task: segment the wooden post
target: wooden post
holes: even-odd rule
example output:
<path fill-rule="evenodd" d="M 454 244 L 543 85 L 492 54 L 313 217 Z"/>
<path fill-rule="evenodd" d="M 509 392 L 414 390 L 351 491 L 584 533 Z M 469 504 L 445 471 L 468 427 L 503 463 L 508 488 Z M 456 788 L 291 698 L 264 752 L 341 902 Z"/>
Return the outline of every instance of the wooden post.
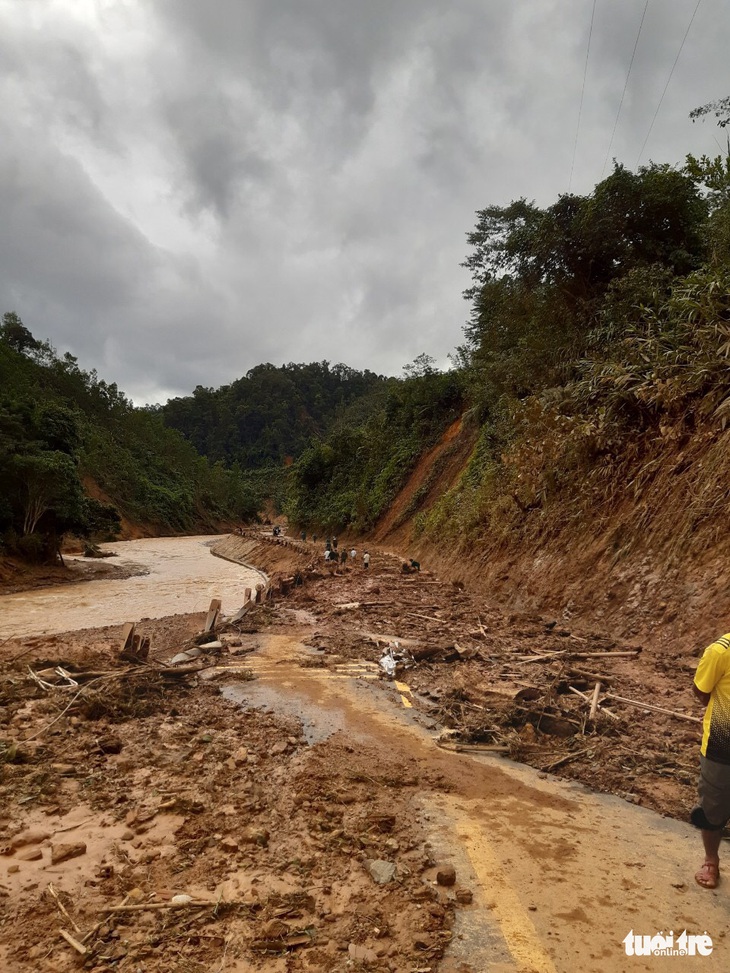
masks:
<path fill-rule="evenodd" d="M 135 630 L 135 623 L 128 622 L 123 625 L 121 651 L 123 652 L 132 647 Z"/>
<path fill-rule="evenodd" d="M 213 630 L 217 621 L 221 606 L 221 600 L 214 598 L 211 601 L 203 632 L 209 632 Z"/>

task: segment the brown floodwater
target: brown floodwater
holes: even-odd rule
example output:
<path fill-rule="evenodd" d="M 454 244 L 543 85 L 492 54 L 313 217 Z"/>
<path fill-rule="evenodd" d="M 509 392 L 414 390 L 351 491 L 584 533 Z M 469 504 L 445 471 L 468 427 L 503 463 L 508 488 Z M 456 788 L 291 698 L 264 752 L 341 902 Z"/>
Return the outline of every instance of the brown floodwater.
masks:
<path fill-rule="evenodd" d="M 233 614 L 243 604 L 245 588 L 254 586 L 262 578 L 257 572 L 213 555 L 209 548 L 218 538 L 208 536 L 175 538 L 155 538 L 105 544 L 102 549 L 115 552 L 114 565 L 134 568 L 136 575 L 123 579 L 104 579 L 33 590 L 0 596 L 0 638 L 46 634 L 122 623 L 130 619 L 159 618 L 167 615 L 207 611 L 212 597 L 221 598 L 223 614 Z"/>

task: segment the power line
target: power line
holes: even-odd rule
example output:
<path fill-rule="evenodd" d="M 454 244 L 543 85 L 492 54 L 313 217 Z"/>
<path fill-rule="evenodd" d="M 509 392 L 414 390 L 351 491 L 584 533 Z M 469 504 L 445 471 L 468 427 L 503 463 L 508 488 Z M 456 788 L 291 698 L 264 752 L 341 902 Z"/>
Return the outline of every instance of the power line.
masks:
<path fill-rule="evenodd" d="M 674 72 L 683 48 L 702 0 L 698 0 L 686 30 L 679 49 L 655 112 L 636 162 L 637 169 L 649 138 Z"/>
<path fill-rule="evenodd" d="M 644 21 L 650 0 L 646 0 L 645 6 L 643 12 L 639 26 L 624 86 L 619 105 L 612 133 L 601 174 L 601 180 L 603 178 L 610 154 L 618 124 L 634 61 Z"/>
<path fill-rule="evenodd" d="M 571 189 L 577 150 L 579 133 L 582 111 L 586 81 L 588 62 L 597 0 L 593 0 L 592 12 L 588 38 L 587 48 L 585 62 L 577 125 L 571 167 L 568 191 L 570 194 Z"/>

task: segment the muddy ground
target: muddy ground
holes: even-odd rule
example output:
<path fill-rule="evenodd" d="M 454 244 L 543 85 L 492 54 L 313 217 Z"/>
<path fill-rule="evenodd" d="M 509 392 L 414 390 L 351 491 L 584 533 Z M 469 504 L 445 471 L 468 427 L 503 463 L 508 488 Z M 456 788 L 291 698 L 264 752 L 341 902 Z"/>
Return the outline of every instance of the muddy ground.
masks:
<path fill-rule="evenodd" d="M 1 648 L 0 716 L 0 969 L 17 970 L 223 971 L 468 970 L 448 958 L 455 911 L 470 908 L 471 890 L 429 848 L 417 807 L 424 792 L 447 793 L 458 784 L 396 751 L 354 744 L 343 731 L 312 741 L 297 718 L 237 705 L 220 695 L 220 688 L 249 680 L 246 658 L 255 656 L 261 633 L 293 633 L 312 650 L 306 665 L 333 670 L 350 660 L 377 664 L 387 651 L 395 655 L 395 681 L 383 675 L 382 688 L 444 731 L 444 748 L 494 748 L 549 773 L 576 779 L 665 814 L 684 818 L 693 801 L 700 713 L 689 692 L 695 659 L 614 641 L 605 634 L 572 630 L 556 619 L 500 615 L 483 596 L 440 582 L 427 569 L 405 574 L 400 558 L 373 549 L 368 571 L 359 556 L 334 570 L 325 566 L 318 546 L 259 537 L 231 538 L 219 553 L 256 563 L 272 576 L 272 598 L 236 624 L 220 629 L 221 647 L 190 663 L 204 671 L 171 676 L 162 663 L 192 643 L 204 624 L 201 614 L 141 621 L 136 630 L 151 640 L 150 660 L 142 666 L 120 659 L 121 627 L 7 641 Z M 608 692 L 675 712 L 671 716 L 603 697 Z M 590 703 L 598 676 L 602 704 L 590 720 Z M 78 686 L 52 672 L 60 665 Z"/>
<path fill-rule="evenodd" d="M 499 747 L 514 759 L 610 793 L 663 814 L 685 820 L 694 802 L 703 709 L 691 691 L 698 655 L 695 649 L 646 645 L 611 637 L 610 633 L 571 626 L 568 620 L 505 612 L 491 604 L 485 593 L 467 590 L 462 583 L 443 584 L 423 564 L 418 572 L 405 572 L 406 560 L 390 553 L 371 549 L 371 568 L 363 570 L 361 550 L 342 567 L 326 568 L 317 547 L 294 540 L 257 542 L 232 537 L 220 547 L 229 556 L 241 555 L 266 566 L 275 581 L 298 572 L 303 584 L 287 587 L 286 604 L 305 607 L 318 621 L 308 641 L 321 650 L 322 665 L 333 665 L 341 658 L 378 662 L 397 641 L 404 657 L 395 674 L 411 687 L 413 705 L 445 727 L 445 744 L 457 747 Z M 595 719 L 590 719 L 591 702 L 597 682 L 601 682 Z"/>

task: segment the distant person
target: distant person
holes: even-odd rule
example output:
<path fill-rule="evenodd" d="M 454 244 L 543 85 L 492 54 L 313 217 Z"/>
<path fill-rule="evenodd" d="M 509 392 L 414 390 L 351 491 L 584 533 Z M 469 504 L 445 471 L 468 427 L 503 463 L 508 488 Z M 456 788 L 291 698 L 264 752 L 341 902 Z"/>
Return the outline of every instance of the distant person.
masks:
<path fill-rule="evenodd" d="M 331 553 L 329 548 L 326 548 L 324 554 L 324 558 L 325 562 L 329 562 L 330 560 Z"/>
<path fill-rule="evenodd" d="M 368 552 L 366 551 L 365 550 L 363 557 L 363 562 L 364 568 L 365 570 L 369 569 L 370 560 L 370 556 Z"/>
<path fill-rule="evenodd" d="M 304 542 L 306 542 L 307 537 L 306 532 L 302 532 L 301 535 L 301 540 Z"/>
<path fill-rule="evenodd" d="M 347 560 L 347 551 L 343 549 L 343 550 L 340 555 L 340 562 L 341 564 L 345 564 Z"/>
<path fill-rule="evenodd" d="M 730 633 L 719 638 L 705 649 L 696 670 L 693 687 L 695 694 L 706 706 L 704 717 L 700 759 L 699 804 L 691 813 L 691 823 L 701 831 L 705 856 L 703 865 L 695 875 L 696 883 L 707 890 L 716 888 L 720 880 L 719 851 L 723 830 L 730 818 Z"/>
<path fill-rule="evenodd" d="M 338 546 L 338 541 L 337 537 L 333 537 L 332 540 L 332 546 L 333 550 L 337 550 Z"/>
<path fill-rule="evenodd" d="M 420 572 L 420 562 L 417 561 L 413 559 L 410 559 L 410 565 L 413 570 L 417 572 Z"/>
<path fill-rule="evenodd" d="M 331 542 L 330 538 L 327 538 L 326 540 L 326 544 L 325 546 L 327 550 L 331 550 Z"/>
<path fill-rule="evenodd" d="M 350 552 L 350 557 L 353 562 L 356 558 L 356 550 L 354 547 Z"/>

